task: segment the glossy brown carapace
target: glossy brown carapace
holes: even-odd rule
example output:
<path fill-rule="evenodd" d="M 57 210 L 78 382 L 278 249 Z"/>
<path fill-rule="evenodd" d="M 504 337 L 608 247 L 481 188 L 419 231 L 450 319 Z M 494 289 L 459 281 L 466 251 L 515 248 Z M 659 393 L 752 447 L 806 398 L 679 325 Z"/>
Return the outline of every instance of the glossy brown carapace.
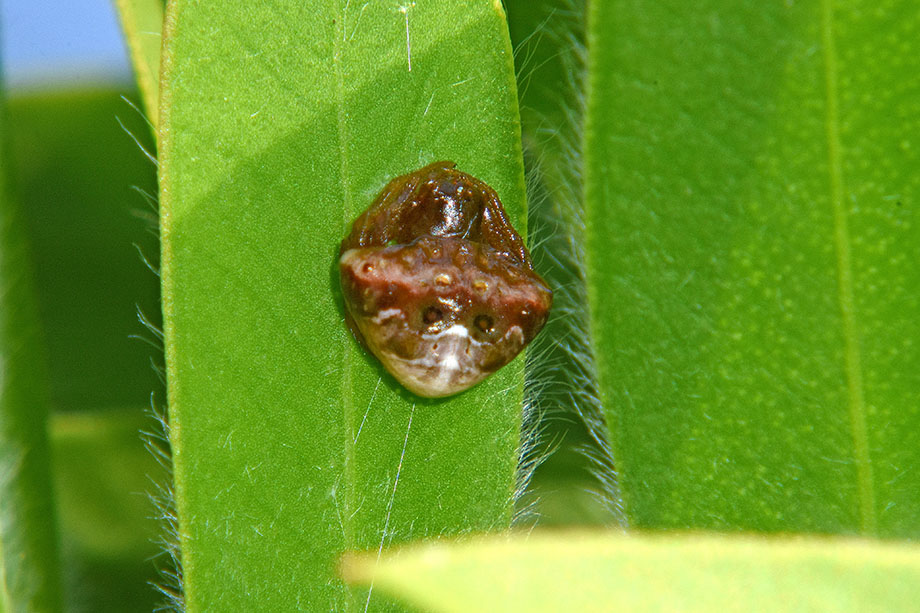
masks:
<path fill-rule="evenodd" d="M 465 390 L 511 361 L 538 333 L 546 321 L 553 294 L 533 269 L 524 242 L 511 226 L 496 193 L 482 181 L 455 169 L 453 162 L 437 162 L 391 181 L 367 210 L 354 221 L 352 231 L 341 243 L 339 264 L 347 317 L 353 330 L 401 384 L 419 395 L 433 397 L 446 396 Z"/>

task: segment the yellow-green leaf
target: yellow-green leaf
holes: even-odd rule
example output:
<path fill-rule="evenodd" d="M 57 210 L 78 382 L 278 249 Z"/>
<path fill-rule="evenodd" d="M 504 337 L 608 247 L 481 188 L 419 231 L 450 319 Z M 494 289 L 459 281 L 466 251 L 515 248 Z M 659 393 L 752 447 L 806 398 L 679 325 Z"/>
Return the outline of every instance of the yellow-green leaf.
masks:
<path fill-rule="evenodd" d="M 158 111 L 160 68 L 160 57 L 162 45 L 162 32 L 164 12 L 164 0 L 114 0 L 117 6 L 122 28 L 128 47 L 137 82 L 141 93 L 145 113 L 155 131 L 158 123 Z"/>
<path fill-rule="evenodd" d="M 918 546 L 829 539 L 770 539 L 750 537 L 687 536 L 632 536 L 562 532 L 418 545 L 386 553 L 378 563 L 375 552 L 344 559 L 343 574 L 351 581 L 368 584 L 430 612 L 501 611 L 505 613 L 551 611 L 676 611 L 709 613 L 713 611 L 882 612 L 891 613 L 913 611 L 916 606 L 916 587 L 920 581 L 920 550 Z"/>

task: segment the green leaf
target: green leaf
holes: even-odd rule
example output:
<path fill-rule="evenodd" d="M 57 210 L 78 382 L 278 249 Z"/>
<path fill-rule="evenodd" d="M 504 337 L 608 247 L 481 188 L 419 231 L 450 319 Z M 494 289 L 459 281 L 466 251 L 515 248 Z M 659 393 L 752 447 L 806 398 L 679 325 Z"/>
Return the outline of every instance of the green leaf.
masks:
<path fill-rule="evenodd" d="M 158 122 L 158 112 L 160 65 L 164 8 L 164 0 L 115 0 L 123 32 L 128 46 L 135 75 L 141 94 L 146 115 L 155 132 Z"/>
<path fill-rule="evenodd" d="M 368 591 L 349 592 L 333 573 L 340 552 L 419 537 L 506 527 L 511 519 L 521 417 L 521 360 L 476 388 L 455 398 L 430 402 L 405 393 L 358 345 L 344 326 L 336 266 L 338 245 L 352 221 L 391 178 L 438 159 L 451 159 L 498 190 L 516 227 L 522 231 L 526 215 L 517 108 L 510 45 L 500 4 L 488 1 L 365 4 L 276 1 L 231 6 L 178 0 L 167 9 L 160 134 L 163 291 L 170 415 L 187 610 L 318 610 L 365 607 Z"/>
<path fill-rule="evenodd" d="M 159 553 L 156 543 L 159 537 L 153 504 L 150 498 L 154 481 L 162 479 L 164 471 L 145 447 L 139 431 L 151 428 L 151 418 L 139 410 L 112 411 L 59 413 L 51 418 L 51 442 L 55 488 L 66 569 L 68 603 L 79 603 L 81 611 L 123 613 L 129 611 L 152 611 L 156 605 L 157 593 L 152 585 L 158 578 L 154 561 Z"/>
<path fill-rule="evenodd" d="M 159 321 L 158 279 L 147 268 L 139 251 L 156 267 L 155 206 L 135 190 L 155 196 L 155 167 L 144 155 L 132 136 L 149 148 L 150 135 L 142 118 L 122 97 L 126 92 L 115 89 L 45 91 L 11 99 L 9 139 L 14 153 L 15 175 L 22 202 L 23 223 L 32 251 L 39 313 L 47 347 L 52 407 L 56 410 L 134 409 L 148 405 L 151 392 L 162 388 L 150 361 L 158 353 L 159 339 L 138 322 L 138 308 L 156 325 Z M 150 341 L 156 348 L 132 336 L 140 336 Z"/>
<path fill-rule="evenodd" d="M 23 216 L 10 187 L 11 169 L 5 101 L 0 98 L 0 612 L 46 612 L 61 611 L 60 569 L 46 425 L 48 410 L 48 381 L 33 285 L 29 248 Z"/>
<path fill-rule="evenodd" d="M 43 91 L 17 96 L 10 101 L 9 137 L 15 181 L 21 194 L 21 227 L 30 242 L 40 325 L 44 333 L 42 355 L 50 364 L 51 407 L 65 412 L 52 416 L 52 460 L 65 572 L 65 591 L 68 607 L 77 602 L 87 611 L 151 611 L 156 595 L 149 582 L 155 579 L 152 506 L 145 493 L 153 488 L 148 478 L 153 458 L 146 452 L 137 427 L 149 422 L 142 409 L 161 386 L 150 363 L 157 350 L 131 336 L 143 335 L 157 345 L 155 334 L 144 329 L 137 319 L 138 307 L 157 323 L 158 278 L 144 266 L 138 248 L 156 265 L 155 208 L 131 188 L 155 194 L 155 168 L 132 139 L 134 135 L 150 148 L 148 127 L 118 88 Z"/>
<path fill-rule="evenodd" d="M 609 611 L 613 607 L 626 611 L 880 611 L 914 611 L 916 586 L 920 580 L 920 550 L 917 546 L 825 539 L 776 540 L 701 536 L 637 537 L 583 533 L 561 534 L 418 545 L 387 554 L 378 562 L 374 553 L 346 559 L 342 569 L 348 580 L 368 584 L 372 579 L 377 589 L 398 596 L 429 612 L 497 611 L 512 612 L 551 611 Z"/>
<path fill-rule="evenodd" d="M 634 526 L 829 532 L 908 537 L 920 536 L 920 474 L 911 468 L 920 464 L 920 266 L 920 226 L 915 213 L 920 202 L 920 37 L 920 15 L 911 1 L 855 2 L 743 3 L 710 0 L 700 3 L 591 2 L 589 18 L 590 78 L 584 159 L 592 317 L 600 375 L 627 512 Z"/>

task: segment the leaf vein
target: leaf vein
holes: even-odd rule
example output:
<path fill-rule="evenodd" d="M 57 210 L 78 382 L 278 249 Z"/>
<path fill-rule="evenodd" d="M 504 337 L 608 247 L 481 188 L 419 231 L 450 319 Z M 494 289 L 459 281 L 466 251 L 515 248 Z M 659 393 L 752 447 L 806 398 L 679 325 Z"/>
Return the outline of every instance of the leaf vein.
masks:
<path fill-rule="evenodd" d="M 838 281 L 838 296 L 843 328 L 845 370 L 847 382 L 847 400 L 851 425 L 857 474 L 857 485 L 861 530 L 865 534 L 876 534 L 875 498 L 866 417 L 864 389 L 855 300 L 851 249 L 846 208 L 844 200 L 845 186 L 842 159 L 843 155 L 840 132 L 838 66 L 833 24 L 834 0 L 822 0 L 821 30 L 825 76 L 826 111 L 825 120 L 830 182 Z"/>

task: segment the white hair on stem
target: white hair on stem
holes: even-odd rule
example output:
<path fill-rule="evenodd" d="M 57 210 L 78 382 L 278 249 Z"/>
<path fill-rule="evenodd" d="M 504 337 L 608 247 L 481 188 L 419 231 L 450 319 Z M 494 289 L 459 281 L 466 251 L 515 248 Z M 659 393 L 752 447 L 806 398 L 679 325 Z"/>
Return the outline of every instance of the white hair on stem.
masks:
<path fill-rule="evenodd" d="M 146 493 L 155 511 L 154 517 L 159 525 L 159 533 L 154 540 L 161 551 L 154 560 L 159 580 L 150 584 L 160 593 L 161 599 L 154 611 L 185 612 L 185 608 L 178 516 L 173 481 L 173 467 L 170 437 L 170 427 L 167 408 L 156 400 L 156 392 L 151 391 L 147 412 L 153 422 L 153 426 L 139 433 L 146 448 L 154 457 L 161 470 L 160 475 L 150 475 L 151 489 Z M 146 315 L 140 305 L 136 305 L 136 314 L 139 322 L 152 338 L 139 333 L 129 336 L 145 342 L 158 351 L 156 356 L 151 356 L 150 364 L 157 376 L 163 389 L 165 389 L 165 368 L 163 364 L 163 330 Z M 146 232 L 159 240 L 159 205 L 157 196 L 138 186 L 131 186 L 132 190 L 138 193 L 146 206 L 131 209 L 132 214 L 144 223 Z M 118 123 L 122 129 L 133 141 L 142 155 L 158 168 L 158 162 L 154 154 L 143 146 L 141 139 L 116 117 Z M 140 259 L 147 269 L 159 280 L 160 274 L 158 262 L 147 256 L 139 244 L 134 244 Z M 139 107 L 127 98 L 122 97 L 123 101 L 152 128 L 152 124 Z"/>
<path fill-rule="evenodd" d="M 526 388 L 525 437 L 532 437 L 522 457 L 520 488 L 525 488 L 535 469 L 563 442 L 559 440 L 543 441 L 549 419 L 566 419 L 581 422 L 591 442 L 576 448 L 587 460 L 599 487 L 591 493 L 598 497 L 614 523 L 626 526 L 608 430 L 599 395 L 592 343 L 585 270 L 582 147 L 587 51 L 584 43 L 585 7 L 583 0 L 567 0 L 563 8 L 555 10 L 515 48 L 522 110 L 524 136 L 530 223 L 530 248 L 536 270 L 550 283 L 554 292 L 554 307 L 545 331 L 528 347 Z M 550 59 L 562 63 L 565 81 L 553 90 L 557 94 L 549 113 L 526 107 L 531 75 L 541 67 L 533 65 L 537 45 L 547 41 L 560 51 Z M 533 516 L 533 502 L 518 509 L 518 522 Z M 521 500 L 523 490 L 516 495 Z"/>

